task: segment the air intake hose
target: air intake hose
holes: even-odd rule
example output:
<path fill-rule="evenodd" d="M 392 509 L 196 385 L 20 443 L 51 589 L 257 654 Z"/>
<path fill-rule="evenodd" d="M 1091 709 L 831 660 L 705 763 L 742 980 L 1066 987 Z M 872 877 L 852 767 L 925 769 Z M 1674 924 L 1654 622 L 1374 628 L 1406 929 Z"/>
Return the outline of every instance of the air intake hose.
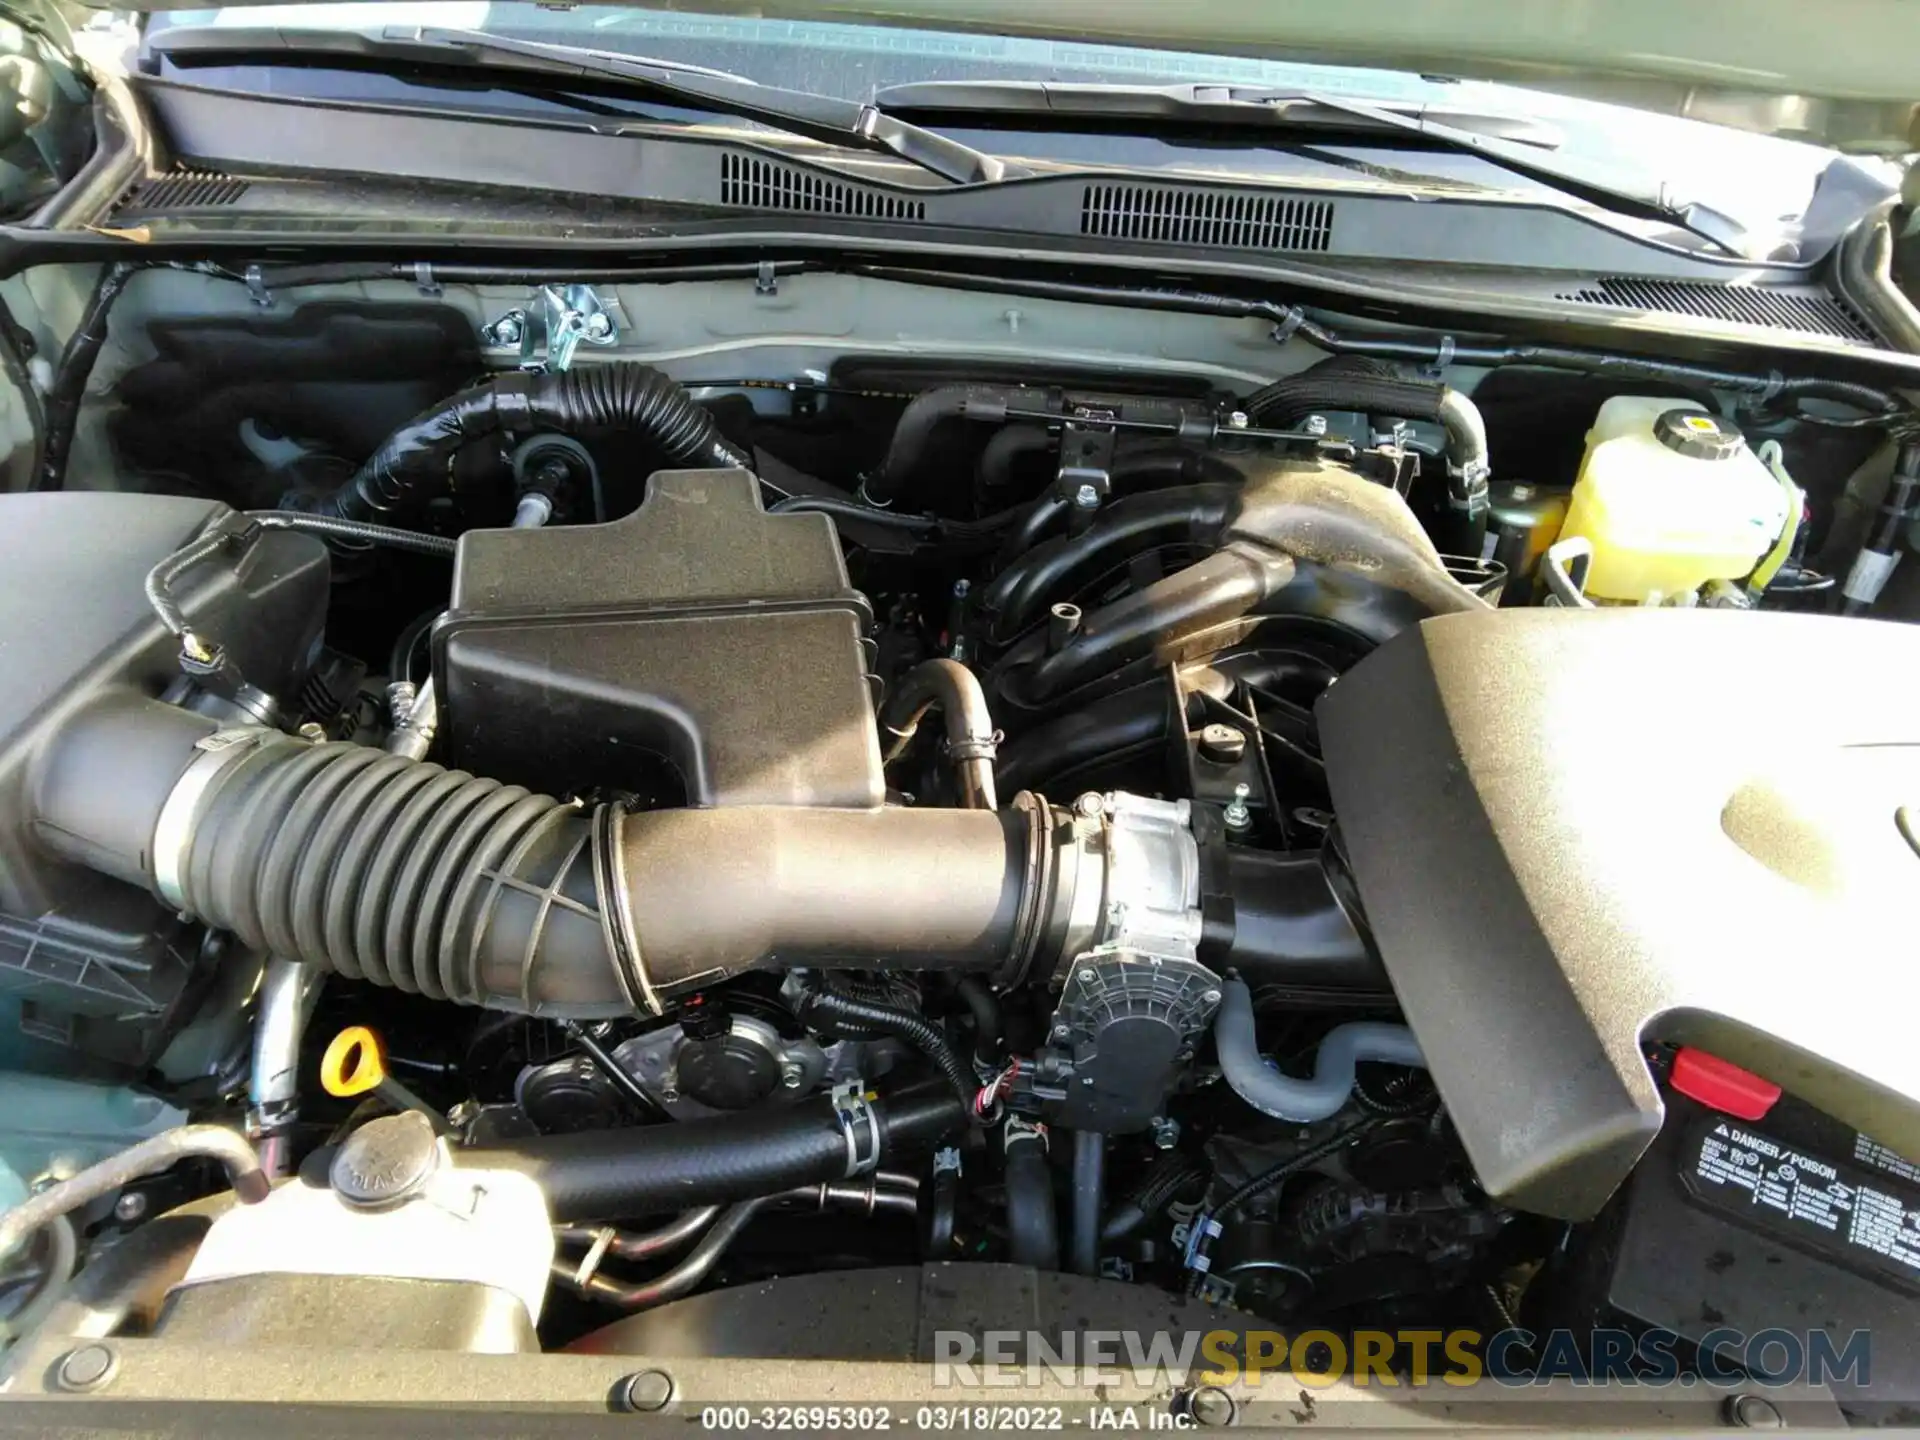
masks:
<path fill-rule="evenodd" d="M 646 433 L 673 466 L 752 469 L 752 456 L 723 437 L 710 414 L 692 400 L 681 386 L 657 370 L 632 362 L 617 362 L 552 373 L 517 372 L 497 375 L 430 408 L 397 430 L 339 490 L 317 502 L 295 507 L 364 522 L 409 512 L 446 489 L 453 455 L 474 439 L 504 431 L 556 430 L 572 433 L 626 430 Z"/>
<path fill-rule="evenodd" d="M 348 744 L 313 745 L 267 729 L 217 732 L 209 719 L 131 694 L 81 711 L 38 759 L 32 779 L 36 836 L 53 851 L 152 890 L 170 905 L 268 952 L 360 979 L 441 999 L 569 1018 L 660 1012 L 674 995 L 755 967 L 838 966 L 1023 973 L 1045 934 L 1063 931 L 1074 867 L 1052 864 L 1052 811 L 1028 795 L 1001 811 L 895 808 L 860 810 L 747 807 L 628 813 L 614 805 L 589 809 L 424 762 Z"/>
<path fill-rule="evenodd" d="M 748 806 L 630 812 L 617 805 L 583 806 L 365 746 L 310 743 L 266 728 L 219 729 L 214 719 L 124 691 L 76 711 L 33 759 L 27 795 L 35 839 L 50 852 L 150 890 L 174 910 L 235 935 L 252 948 L 341 975 L 438 999 L 569 1019 L 665 1012 L 678 996 L 752 969 L 844 968 L 982 973 L 1003 991 L 1099 939 L 1083 918 L 1127 901 L 1138 874 L 1112 868 L 1111 839 L 1024 791 L 1002 810 L 886 807 L 868 810 Z M 1311 858 L 1275 856 L 1270 863 L 1229 865 L 1217 875 L 1245 920 L 1226 957 L 1267 983 L 1322 980 L 1365 988 L 1373 971 L 1351 928 L 1329 904 Z M 973 1091 L 963 1063 L 937 1056 L 954 1093 Z M 1163 861 L 1186 877 L 1202 860 L 1190 836 L 1187 851 Z"/>

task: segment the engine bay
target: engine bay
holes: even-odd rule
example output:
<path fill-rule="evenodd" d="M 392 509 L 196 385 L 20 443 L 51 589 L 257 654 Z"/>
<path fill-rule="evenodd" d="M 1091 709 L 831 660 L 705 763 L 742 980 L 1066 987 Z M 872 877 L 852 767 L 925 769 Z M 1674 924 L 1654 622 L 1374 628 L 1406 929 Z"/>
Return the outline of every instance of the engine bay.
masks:
<path fill-rule="evenodd" d="M 1501 366 L 1254 317 L 811 276 L 692 284 L 372 281 L 159 265 L 9 280 L 0 295 L 63 356 L 49 392 L 71 424 L 0 507 L 0 1095 L 14 1333 L 245 1347 L 328 1343 L 314 1314 L 358 1315 L 365 1350 L 721 1357 L 759 1309 L 880 1305 L 858 1286 L 911 1266 L 1034 1275 L 1094 1316 L 1188 1304 L 1295 1333 L 1657 1330 L 1680 1368 L 1752 1370 L 1729 1345 L 1778 1321 L 1770 1270 L 1831 1329 L 1873 1328 L 1876 1381 L 1906 1374 L 1920 1243 L 1920 1063 L 1904 1039 L 1906 884 L 1920 871 L 1920 633 L 1898 556 L 1920 484 L 1920 445 L 1903 402 L 1854 382 L 1607 355 Z M 859 1339 L 818 1335 L 777 1348 L 792 1359 L 862 1358 Z"/>

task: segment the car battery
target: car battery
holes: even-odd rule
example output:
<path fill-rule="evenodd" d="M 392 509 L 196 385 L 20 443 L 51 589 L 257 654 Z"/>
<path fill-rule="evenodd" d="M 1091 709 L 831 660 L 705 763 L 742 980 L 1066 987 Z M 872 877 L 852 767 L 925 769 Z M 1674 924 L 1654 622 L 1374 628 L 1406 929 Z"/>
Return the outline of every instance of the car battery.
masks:
<path fill-rule="evenodd" d="M 1752 1120 L 1701 1102 L 1675 1088 L 1670 1068 L 1660 1065 L 1668 1112 L 1662 1130 L 1623 1191 L 1580 1245 L 1581 1309 L 1600 1323 L 1662 1329 L 1679 1336 L 1678 1354 L 1710 1344 L 1727 1369 L 1753 1358 L 1749 1342 L 1763 1331 L 1788 1331 L 1794 1339 L 1765 1349 L 1769 1367 L 1811 1357 L 1813 1332 L 1824 1332 L 1830 1355 L 1844 1356 L 1856 1332 L 1866 1332 L 1865 1366 L 1830 1365 L 1824 1381 L 1849 1413 L 1882 1419 L 1920 1402 L 1920 1166 L 1788 1095 L 1749 1107 L 1743 1098 L 1725 1098 Z"/>

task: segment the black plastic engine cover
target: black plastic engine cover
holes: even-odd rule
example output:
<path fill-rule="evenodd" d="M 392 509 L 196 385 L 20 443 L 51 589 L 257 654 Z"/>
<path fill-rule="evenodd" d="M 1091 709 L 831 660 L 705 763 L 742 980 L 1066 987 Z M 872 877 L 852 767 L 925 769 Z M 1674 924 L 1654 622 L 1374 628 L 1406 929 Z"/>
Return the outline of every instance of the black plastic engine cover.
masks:
<path fill-rule="evenodd" d="M 884 786 L 864 637 L 872 619 L 865 599 L 851 588 L 831 520 L 820 514 L 766 515 L 756 479 L 745 470 L 685 470 L 654 473 L 644 503 L 628 516 L 603 525 L 467 532 L 461 539 L 451 604 L 434 637 L 443 736 L 455 765 L 560 795 L 610 788 L 696 805 L 777 805 L 873 808 L 883 803 Z M 661 762 L 676 773 L 685 795 L 659 795 Z"/>
<path fill-rule="evenodd" d="M 1330 786 L 1354 877 L 1389 977 L 1482 1184 L 1506 1204 L 1572 1220 L 1592 1217 L 1627 1176 L 1660 1129 L 1664 1108 L 1642 1052 L 1654 1040 L 1694 1043 L 1772 1081 L 1905 1154 L 1920 1154 L 1920 1047 L 1912 1043 L 1913 897 L 1920 869 L 1920 627 L 1800 615 L 1638 610 L 1508 611 L 1430 619 L 1380 648 L 1330 689 L 1317 708 Z"/>

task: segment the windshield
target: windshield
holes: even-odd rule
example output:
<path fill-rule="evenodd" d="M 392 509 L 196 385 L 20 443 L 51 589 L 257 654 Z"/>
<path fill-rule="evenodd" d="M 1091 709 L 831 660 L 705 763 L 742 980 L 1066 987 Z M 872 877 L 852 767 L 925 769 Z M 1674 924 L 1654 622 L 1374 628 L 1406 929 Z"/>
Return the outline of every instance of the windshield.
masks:
<path fill-rule="evenodd" d="M 865 102 L 888 86 L 929 81 L 1015 81 L 1147 85 L 1212 83 L 1311 91 L 1325 95 L 1536 119 L 1560 131 L 1555 156 L 1584 163 L 1628 188 L 1658 185 L 1678 205 L 1698 204 L 1735 219 L 1750 234 L 1792 240 L 1818 181 L 1836 156 L 1822 147 L 1502 84 L 1382 70 L 1133 47 L 1088 39 L 1071 41 L 901 27 L 724 16 L 613 6 L 543 7 L 535 4 L 424 0 L 420 3 L 293 4 L 166 12 L 149 17 L 149 33 L 173 26 L 270 26 L 353 29 L 413 26 L 473 30 L 519 39 L 553 42 L 729 72 L 765 84 Z M 1530 186 L 1472 156 L 1422 154 L 1415 165 L 1364 146 L 1345 146 L 1342 155 L 1485 188 L 1526 191 Z M 1141 163 L 1137 154 L 1122 155 L 1111 134 L 1024 144 L 1004 130 L 964 135 L 982 148 L 1072 162 Z M 1215 140 L 1146 161 L 1186 169 L 1249 168 L 1248 150 L 1262 148 L 1255 131 L 1241 131 L 1230 148 Z M 313 94 L 351 94 L 341 83 L 277 79 L 271 88 L 283 93 L 296 82 Z"/>

